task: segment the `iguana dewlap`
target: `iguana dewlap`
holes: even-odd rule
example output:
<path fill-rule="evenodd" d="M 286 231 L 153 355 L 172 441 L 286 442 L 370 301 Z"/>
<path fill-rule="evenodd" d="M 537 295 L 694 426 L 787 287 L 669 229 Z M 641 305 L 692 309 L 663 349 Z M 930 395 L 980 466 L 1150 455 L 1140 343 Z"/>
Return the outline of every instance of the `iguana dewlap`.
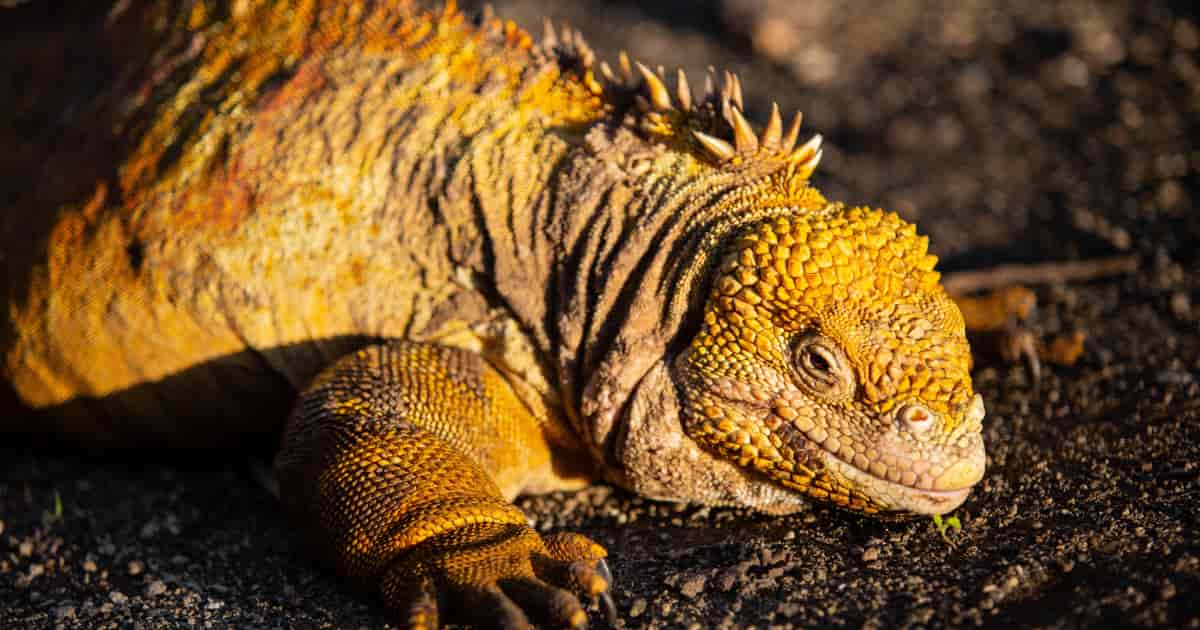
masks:
<path fill-rule="evenodd" d="M 601 478 L 654 498 L 792 512 L 814 499 L 864 513 L 941 514 L 960 505 L 984 472 L 983 401 L 973 392 L 962 314 L 943 290 L 925 239 L 894 213 L 828 202 L 808 181 L 821 155 L 819 137 L 797 146 L 799 116 L 786 128 L 777 108 L 759 133 L 744 119 L 740 83 L 731 75 L 694 94 L 681 72 L 672 91 L 659 73 L 624 60 L 614 74 L 571 32 L 534 44 L 524 31 L 487 15 L 474 21 L 453 9 L 424 13 L 396 1 L 276 4 L 259 8 L 197 1 L 159 20 L 170 32 L 145 67 L 96 97 L 120 153 L 79 202 L 60 210 L 48 239 L 31 245 L 30 265 L 9 270 L 9 321 L 1 336 L 6 380 L 48 431 L 90 444 L 216 445 L 282 431 L 276 470 L 284 503 L 333 567 L 373 589 L 411 626 L 433 626 L 451 610 L 474 611 L 484 623 L 520 623 L 528 616 L 559 626 L 587 622 L 577 595 L 596 596 L 609 587 L 603 549 L 579 535 L 539 536 L 510 502 L 518 494 L 573 488 Z"/>

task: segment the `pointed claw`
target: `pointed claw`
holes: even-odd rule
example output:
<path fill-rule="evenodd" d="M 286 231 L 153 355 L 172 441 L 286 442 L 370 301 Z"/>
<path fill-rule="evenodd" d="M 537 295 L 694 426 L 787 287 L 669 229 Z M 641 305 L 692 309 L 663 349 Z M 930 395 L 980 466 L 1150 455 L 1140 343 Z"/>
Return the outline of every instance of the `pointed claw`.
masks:
<path fill-rule="evenodd" d="M 611 589 L 613 582 L 613 577 L 610 569 L 605 559 L 601 558 L 596 561 L 595 569 L 598 575 L 608 583 Z"/>
<path fill-rule="evenodd" d="M 1033 386 L 1038 388 L 1041 378 L 1041 365 L 1036 340 L 1029 330 L 1016 326 L 1011 325 L 1006 329 L 998 332 L 999 351 L 1003 359 L 1010 362 L 1020 361 L 1025 363 L 1029 371 Z"/>
<path fill-rule="evenodd" d="M 1041 367 L 1040 360 L 1035 341 L 1032 334 L 1024 334 L 1017 340 L 1019 354 L 1026 363 L 1030 373 L 1034 389 L 1039 389 L 1041 380 Z"/>
<path fill-rule="evenodd" d="M 605 560 L 602 558 L 596 561 L 595 570 L 608 584 L 608 588 L 600 594 L 599 598 L 607 623 L 611 626 L 616 627 L 618 619 L 618 612 L 613 598 L 611 594 L 613 589 L 614 583 L 612 574 Z"/>
<path fill-rule="evenodd" d="M 601 606 L 605 619 L 609 626 L 614 627 L 618 626 L 619 615 L 613 598 L 608 591 L 601 594 L 600 599 Z"/>

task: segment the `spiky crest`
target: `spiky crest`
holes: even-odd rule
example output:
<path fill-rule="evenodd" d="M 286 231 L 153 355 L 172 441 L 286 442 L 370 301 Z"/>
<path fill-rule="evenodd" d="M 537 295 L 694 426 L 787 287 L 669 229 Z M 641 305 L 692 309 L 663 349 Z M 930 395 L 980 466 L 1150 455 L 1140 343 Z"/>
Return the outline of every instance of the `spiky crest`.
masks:
<path fill-rule="evenodd" d="M 697 98 L 684 71 L 677 69 L 674 96 L 667 85 L 663 69 L 652 70 L 643 63 L 632 60 L 625 51 L 619 52 L 615 69 L 605 60 L 594 66 L 595 55 L 579 32 L 564 25 L 556 32 L 550 20 L 545 20 L 542 40 L 537 50 L 540 54 L 552 57 L 565 67 L 575 68 L 594 94 L 604 94 L 607 101 L 617 107 L 622 102 L 631 104 L 636 126 L 644 132 L 688 138 L 687 143 L 699 157 L 722 168 L 751 163 L 774 162 L 787 169 L 788 179 L 798 182 L 807 180 L 820 161 L 822 136 L 818 135 L 796 148 L 803 115 L 797 110 L 785 132 L 778 104 L 774 102 L 765 127 L 758 133 L 745 116 L 743 89 L 738 75 L 725 71 L 718 87 L 715 68 L 709 67 L 703 95 Z"/>

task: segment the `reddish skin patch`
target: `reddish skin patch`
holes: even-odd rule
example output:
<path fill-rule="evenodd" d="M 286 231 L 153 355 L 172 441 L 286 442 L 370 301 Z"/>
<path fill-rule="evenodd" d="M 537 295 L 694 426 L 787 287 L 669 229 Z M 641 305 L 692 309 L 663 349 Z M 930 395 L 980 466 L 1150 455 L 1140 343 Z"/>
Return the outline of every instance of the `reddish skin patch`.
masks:
<path fill-rule="evenodd" d="M 299 66 L 294 75 L 273 93 L 266 97 L 256 112 L 255 122 L 257 127 L 272 129 L 282 123 L 282 115 L 294 112 L 292 106 L 326 87 L 328 81 L 322 67 L 322 60 L 314 58 L 306 61 Z"/>

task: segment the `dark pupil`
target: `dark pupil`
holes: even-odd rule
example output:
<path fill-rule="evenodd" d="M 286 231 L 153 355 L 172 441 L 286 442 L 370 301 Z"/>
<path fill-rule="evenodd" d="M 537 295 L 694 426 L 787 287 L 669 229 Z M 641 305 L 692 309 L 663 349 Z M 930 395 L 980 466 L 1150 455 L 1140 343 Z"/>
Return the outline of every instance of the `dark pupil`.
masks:
<path fill-rule="evenodd" d="M 807 357 L 810 365 L 813 369 L 824 372 L 825 371 L 829 371 L 830 367 L 829 362 L 819 353 L 813 350 L 807 351 Z"/>

